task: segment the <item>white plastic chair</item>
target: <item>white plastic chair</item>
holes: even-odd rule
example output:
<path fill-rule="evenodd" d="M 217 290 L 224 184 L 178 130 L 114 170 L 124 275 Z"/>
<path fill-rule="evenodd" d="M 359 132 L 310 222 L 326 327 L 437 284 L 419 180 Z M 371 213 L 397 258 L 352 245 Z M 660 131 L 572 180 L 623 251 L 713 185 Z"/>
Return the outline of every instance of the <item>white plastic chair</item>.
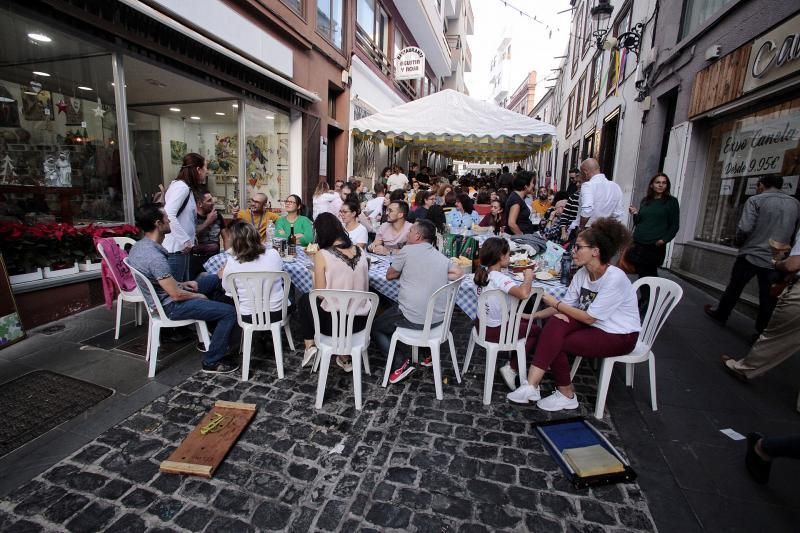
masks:
<path fill-rule="evenodd" d="M 482 346 L 486 351 L 486 362 L 483 404 L 490 405 L 498 352 L 503 351 L 516 351 L 521 383 L 526 382 L 526 341 L 534 320 L 529 320 L 525 335 L 521 339 L 518 334 L 524 310 L 531 298 L 535 298 L 533 309 L 538 309 L 544 293 L 541 288 L 534 288 L 528 298 L 521 300 L 498 289 L 487 290 L 482 292 L 478 299 L 478 317 L 480 326 L 479 330 L 472 328 L 466 356 L 462 370 L 462 375 L 466 375 L 475 345 Z M 487 305 L 491 298 L 500 304 L 501 317 L 500 332 L 497 342 L 486 341 Z"/>
<path fill-rule="evenodd" d="M 290 293 L 291 283 L 290 276 L 285 272 L 260 272 L 258 273 L 237 273 L 229 275 L 225 280 L 225 291 L 231 295 L 236 309 L 238 325 L 243 329 L 242 364 L 242 381 L 248 381 L 253 335 L 254 331 L 271 331 L 277 370 L 279 379 L 284 378 L 282 338 L 281 340 L 281 328 L 284 329 L 291 351 L 295 349 L 289 325 L 288 304 L 288 297 Z M 281 308 L 282 318 L 277 322 L 270 322 L 270 300 L 271 292 L 282 279 L 284 295 Z M 239 291 L 242 290 L 251 303 L 251 308 L 253 312 L 251 316 L 252 323 L 245 322 L 242 315 Z"/>
<path fill-rule="evenodd" d="M 650 291 L 647 311 L 642 321 L 642 326 L 635 349 L 629 354 L 616 357 L 603 358 L 598 383 L 598 393 L 594 416 L 598 419 L 602 419 L 614 363 L 626 363 L 626 386 L 633 387 L 634 369 L 633 364 L 648 361 L 649 369 L 651 404 L 653 412 L 657 410 L 655 359 L 652 349 L 655 339 L 670 314 L 682 297 L 683 291 L 679 285 L 671 280 L 655 277 L 645 277 L 638 280 L 632 285 L 637 292 L 643 286 L 649 287 Z M 569 378 L 573 379 L 583 358 L 579 356 L 574 359 Z"/>
<path fill-rule="evenodd" d="M 130 265 L 127 257 L 123 261 L 130 269 L 139 286 L 144 286 L 152 301 L 152 305 L 148 305 L 145 299 L 149 314 L 148 345 L 146 358 L 149 362 L 148 377 L 152 378 L 155 376 L 161 328 L 171 328 L 187 326 L 194 324 L 196 328 L 198 337 L 203 341 L 207 351 L 210 347 L 210 338 L 207 326 L 205 321 L 193 319 L 173 320 L 168 318 L 164 310 L 153 286 L 149 279 Z"/>
<path fill-rule="evenodd" d="M 412 347 L 412 357 L 414 363 L 418 363 L 418 347 L 427 347 L 431 350 L 431 354 L 437 400 L 443 400 L 440 354 L 440 345 L 445 342 L 449 343 L 453 367 L 457 382 L 461 383 L 461 376 L 459 371 L 453 338 L 450 330 L 450 326 L 455 303 L 455 299 L 464 276 L 445 285 L 433 293 L 428 303 L 424 325 L 424 329 L 419 330 L 407 328 L 397 327 L 392 336 L 382 386 L 387 386 L 396 347 L 398 341 Z M 433 327 L 431 323 L 436 302 L 441 298 L 445 298 L 445 314 L 441 323 L 437 326 Z"/>
<path fill-rule="evenodd" d="M 123 290 L 111 266 L 104 250 L 103 251 L 102 243 L 98 242 L 96 247 L 102 258 L 112 271 L 112 278 L 119 292 L 116 304 L 116 314 L 115 339 L 119 339 L 122 315 L 123 302 L 129 302 L 134 304 L 136 326 L 142 325 L 142 310 L 145 300 L 137 286 L 134 290 L 130 291 Z M 119 247 L 123 249 L 129 244 L 133 245 L 137 241 L 128 237 L 113 237 L 113 239 Z"/>
<path fill-rule="evenodd" d="M 377 294 L 361 291 L 325 289 L 315 289 L 310 292 L 309 296 L 315 331 L 314 341 L 318 350 L 314 368 L 319 365 L 319 372 L 315 408 L 321 410 L 332 355 L 350 355 L 352 360 L 352 369 L 356 410 L 362 410 L 361 365 L 363 361 L 365 373 L 370 376 L 369 360 L 366 353 L 370 338 L 370 332 L 379 301 Z M 320 334 L 320 323 L 317 302 L 322 297 L 330 308 L 331 320 L 331 336 Z M 352 310 L 359 308 L 366 300 L 370 306 L 365 328 L 359 332 L 353 332 L 355 315 Z"/>

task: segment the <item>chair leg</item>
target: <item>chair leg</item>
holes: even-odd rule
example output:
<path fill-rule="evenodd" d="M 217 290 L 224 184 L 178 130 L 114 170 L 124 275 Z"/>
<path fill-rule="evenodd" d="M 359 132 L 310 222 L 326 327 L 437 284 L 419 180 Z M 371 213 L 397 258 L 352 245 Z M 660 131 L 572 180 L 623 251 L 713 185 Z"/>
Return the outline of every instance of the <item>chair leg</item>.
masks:
<path fill-rule="evenodd" d="M 295 346 L 291 332 L 289 323 L 287 321 L 287 323 L 284 327 L 284 329 L 290 349 L 293 353 L 296 350 Z"/>
<path fill-rule="evenodd" d="M 440 346 L 437 340 L 432 342 L 430 346 L 434 378 L 435 391 L 437 400 L 442 400 L 443 397 L 441 369 Z"/>
<path fill-rule="evenodd" d="M 655 360 L 653 353 L 651 352 L 648 357 L 649 371 L 650 386 L 651 400 L 651 406 L 653 411 L 657 411 L 656 381 L 656 377 Z"/>
<path fill-rule="evenodd" d="M 362 354 L 362 359 L 364 368 L 366 375 L 371 375 L 370 362 L 369 364 L 368 355 L 368 350 L 366 345 L 363 349 Z"/>
<path fill-rule="evenodd" d="M 141 326 L 143 322 L 143 313 L 144 303 L 141 302 L 137 302 L 133 305 L 135 305 L 136 317 L 136 324 L 137 326 Z"/>
<path fill-rule="evenodd" d="M 412 361 L 415 365 L 419 364 L 418 346 L 412 346 Z"/>
<path fill-rule="evenodd" d="M 470 337 L 464 363 L 461 371 L 462 375 L 466 375 L 470 364 L 474 348 L 476 343 L 475 341 L 474 330 L 470 332 Z"/>
<path fill-rule="evenodd" d="M 576 375 L 577 371 L 582 360 L 582 356 L 576 356 L 573 362 L 573 364 L 570 373 L 570 377 L 571 381 L 574 380 L 574 376 Z"/>
<path fill-rule="evenodd" d="M 159 346 L 160 342 L 160 328 L 158 325 L 154 325 L 149 328 L 148 349 L 148 356 L 149 360 L 148 377 L 151 378 L 155 377 Z"/>
<path fill-rule="evenodd" d="M 195 325 L 198 338 L 203 342 L 205 346 L 207 352 L 210 348 L 210 336 L 208 330 L 207 325 L 205 321 L 196 321 Z"/>
<path fill-rule="evenodd" d="M 284 379 L 283 348 L 280 327 L 276 326 L 272 331 L 272 337 L 278 377 L 280 379 Z"/>
<path fill-rule="evenodd" d="M 448 333 L 448 342 L 454 371 L 457 383 L 461 384 L 461 377 L 458 366 L 456 353 L 453 338 L 451 333 Z"/>
<path fill-rule="evenodd" d="M 598 382 L 598 388 L 597 401 L 594 416 L 598 419 L 602 419 L 607 396 L 614 363 L 603 359 Z"/>
<path fill-rule="evenodd" d="M 355 406 L 358 411 L 362 409 L 361 363 L 360 359 L 362 355 L 362 351 L 357 348 L 352 351 L 351 356 L 352 366 L 353 382 L 355 402 Z"/>
<path fill-rule="evenodd" d="M 252 329 L 247 328 L 242 331 L 242 373 L 241 377 L 242 381 L 249 381 L 249 374 L 251 354 L 252 347 L 253 331 Z"/>
<path fill-rule="evenodd" d="M 526 359 L 526 355 L 525 340 L 523 339 L 517 343 L 517 347 L 518 371 L 519 375 L 520 385 L 524 385 L 528 383 L 527 380 L 527 376 L 528 368 Z"/>
<path fill-rule="evenodd" d="M 116 308 L 116 315 L 115 336 L 115 340 L 119 339 L 121 323 L 122 313 L 122 309 L 123 301 L 121 295 L 117 297 Z"/>
<path fill-rule="evenodd" d="M 393 335 L 390 342 L 390 347 L 385 368 L 384 377 L 382 384 L 384 388 L 387 386 L 388 381 L 391 371 L 392 362 L 394 357 L 397 341 L 397 336 Z"/>
<path fill-rule="evenodd" d="M 626 367 L 626 386 L 633 388 L 634 386 L 634 374 L 635 368 L 633 363 L 629 363 L 625 365 Z"/>
<path fill-rule="evenodd" d="M 325 391 L 326 383 L 328 375 L 331 357 L 331 354 L 320 348 L 318 353 L 318 357 L 320 361 L 320 365 L 318 379 L 317 392 L 315 406 L 316 409 L 321 409 L 322 407 Z"/>
<path fill-rule="evenodd" d="M 486 349 L 485 376 L 483 402 L 484 405 L 489 405 L 491 402 L 491 397 L 496 366 L 497 350 L 494 346 L 489 345 Z"/>

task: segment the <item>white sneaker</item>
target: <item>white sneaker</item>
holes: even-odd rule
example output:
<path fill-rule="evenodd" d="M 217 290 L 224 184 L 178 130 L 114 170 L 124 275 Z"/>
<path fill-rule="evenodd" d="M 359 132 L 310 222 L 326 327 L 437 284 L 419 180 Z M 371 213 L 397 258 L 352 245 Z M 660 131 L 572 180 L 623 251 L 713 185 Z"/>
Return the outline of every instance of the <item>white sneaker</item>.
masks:
<path fill-rule="evenodd" d="M 522 385 L 512 392 L 507 394 L 507 399 L 515 403 L 525 404 L 531 401 L 536 401 L 541 398 L 539 388 L 528 384 Z"/>
<path fill-rule="evenodd" d="M 557 390 L 555 390 L 551 395 L 546 398 L 542 399 L 537 402 L 537 406 L 543 410 L 550 411 L 571 410 L 576 409 L 580 406 L 574 393 L 572 398 L 566 397 Z"/>
<path fill-rule="evenodd" d="M 518 372 L 511 368 L 509 363 L 507 363 L 499 369 L 501 376 L 506 384 L 510 390 L 514 391 L 516 388 L 516 379 L 518 375 Z"/>

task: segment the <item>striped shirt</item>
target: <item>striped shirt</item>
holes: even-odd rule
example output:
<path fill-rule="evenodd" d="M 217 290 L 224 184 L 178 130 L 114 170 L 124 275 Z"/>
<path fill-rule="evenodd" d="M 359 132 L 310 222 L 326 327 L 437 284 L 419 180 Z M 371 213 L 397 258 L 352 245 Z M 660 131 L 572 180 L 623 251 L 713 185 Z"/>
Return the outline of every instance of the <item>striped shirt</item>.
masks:
<path fill-rule="evenodd" d="M 569 228 L 577 218 L 580 208 L 580 190 L 576 190 L 568 199 L 563 212 L 560 218 L 560 227 L 565 227 Z"/>

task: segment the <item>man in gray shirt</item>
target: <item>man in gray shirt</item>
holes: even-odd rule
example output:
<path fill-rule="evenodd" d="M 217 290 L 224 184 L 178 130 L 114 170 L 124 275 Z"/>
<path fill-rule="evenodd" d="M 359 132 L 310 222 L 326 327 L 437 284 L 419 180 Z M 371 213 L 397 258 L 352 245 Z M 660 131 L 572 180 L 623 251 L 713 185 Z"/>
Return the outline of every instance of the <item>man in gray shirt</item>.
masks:
<path fill-rule="evenodd" d="M 387 309 L 374 321 L 372 335 L 384 355 L 388 356 L 391 337 L 397 327 L 423 330 L 428 303 L 432 294 L 450 281 L 457 279 L 463 274 L 461 268 L 454 264 L 433 246 L 436 236 L 435 226 L 429 220 L 418 220 L 408 232 L 407 243 L 394 257 L 386 275 L 387 280 L 399 279 L 400 286 L 398 304 Z M 400 350 L 396 350 L 391 364 L 393 369 L 389 379 L 391 383 L 397 383 L 406 377 L 414 370 L 409 356 L 399 356 Z M 432 319 L 432 325 L 437 325 L 445 318 L 444 299 L 440 298 L 435 307 Z M 423 366 L 431 366 L 427 359 L 422 362 Z"/>
<path fill-rule="evenodd" d="M 724 325 L 735 306 L 744 287 L 755 275 L 758 279 L 759 291 L 759 307 L 755 328 L 758 334 L 764 331 L 769 321 L 777 300 L 770 295 L 770 286 L 776 279 L 772 252 L 769 245 L 770 239 L 787 244 L 791 243 L 800 226 L 800 202 L 793 197 L 781 191 L 784 178 L 777 176 L 764 176 L 759 179 L 757 186 L 757 194 L 746 201 L 743 212 L 738 224 L 735 244 L 740 246 L 738 255 L 732 270 L 730 280 L 715 310 L 709 303 L 704 308 L 705 314 Z"/>

